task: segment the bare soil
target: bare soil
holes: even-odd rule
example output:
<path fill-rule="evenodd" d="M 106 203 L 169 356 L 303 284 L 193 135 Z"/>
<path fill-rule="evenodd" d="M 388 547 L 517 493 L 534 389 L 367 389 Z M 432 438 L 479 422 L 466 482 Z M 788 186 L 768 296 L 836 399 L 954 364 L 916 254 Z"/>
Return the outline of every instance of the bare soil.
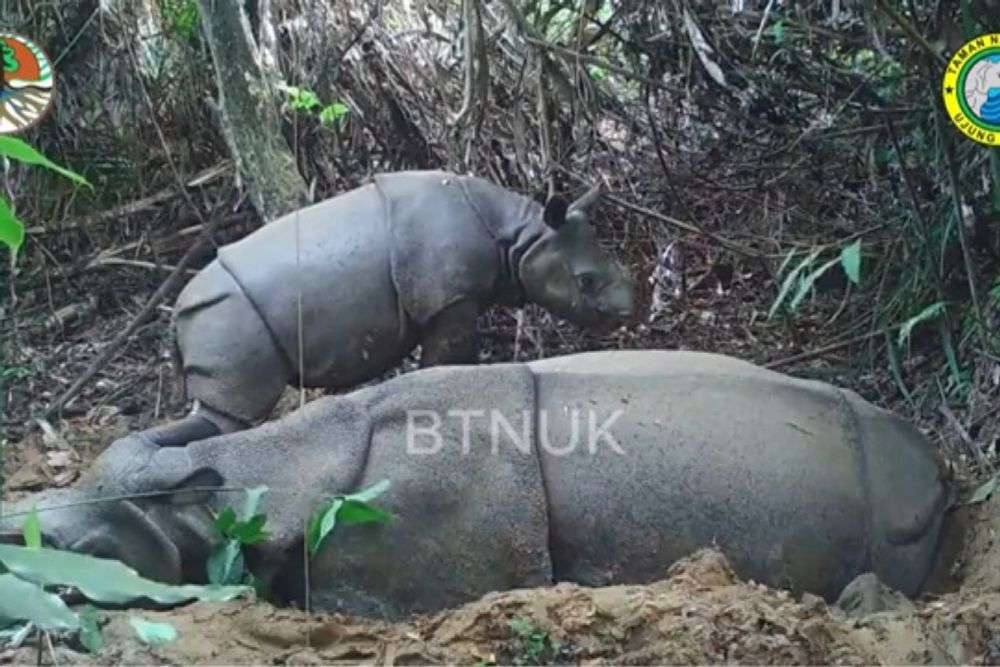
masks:
<path fill-rule="evenodd" d="M 644 586 L 618 586 L 592 589 L 566 584 L 546 588 L 495 593 L 459 608 L 398 625 L 336 615 L 314 615 L 251 601 L 222 604 L 196 604 L 164 612 L 102 612 L 105 647 L 98 657 L 62 645 L 42 651 L 45 662 L 104 665 L 131 664 L 373 664 L 396 665 L 433 664 L 826 664 L 849 665 L 892 664 L 996 664 L 1000 659 L 1000 637 L 994 633 L 1000 616 L 999 568 L 992 543 L 997 525 L 997 500 L 971 510 L 973 531 L 965 550 L 966 585 L 955 592 L 853 618 L 812 595 L 796 601 L 789 593 L 738 580 L 721 554 L 707 549 L 669 567 L 663 580 Z M 153 647 L 139 642 L 128 617 L 141 614 L 145 620 L 170 623 L 179 633 L 175 642 Z M 0 664 L 35 662 L 37 650 L 31 646 L 0 654 Z"/>

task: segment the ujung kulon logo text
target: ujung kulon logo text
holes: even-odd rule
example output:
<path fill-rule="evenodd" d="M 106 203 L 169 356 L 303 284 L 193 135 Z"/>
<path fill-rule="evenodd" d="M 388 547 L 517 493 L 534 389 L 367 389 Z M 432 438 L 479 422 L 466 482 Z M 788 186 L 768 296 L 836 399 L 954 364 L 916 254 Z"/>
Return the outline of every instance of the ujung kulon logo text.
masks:
<path fill-rule="evenodd" d="M 957 50 L 948 63 L 942 80 L 942 92 L 947 113 L 953 124 L 968 138 L 989 146 L 1000 146 L 1000 33 L 992 33 L 973 38 Z"/>

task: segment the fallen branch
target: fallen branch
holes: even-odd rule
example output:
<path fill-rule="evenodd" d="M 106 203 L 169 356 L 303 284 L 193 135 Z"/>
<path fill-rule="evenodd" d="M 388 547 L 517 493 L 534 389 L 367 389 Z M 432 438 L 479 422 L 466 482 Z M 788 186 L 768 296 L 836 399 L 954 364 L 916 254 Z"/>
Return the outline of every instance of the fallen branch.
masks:
<path fill-rule="evenodd" d="M 619 206 L 653 218 L 674 227 L 712 240 L 729 250 L 750 258 L 761 258 L 761 253 L 692 224 L 679 220 L 645 207 L 630 202 L 614 195 L 605 193 L 602 198 Z M 584 177 L 555 163 L 553 167 L 583 183 L 588 182 Z"/>
<path fill-rule="evenodd" d="M 216 215 L 208 221 L 197 241 L 191 245 L 168 276 L 139 312 L 135 315 L 127 326 L 106 346 L 104 350 L 63 394 L 56 399 L 44 412 L 42 418 L 48 419 L 56 415 L 117 353 L 125 344 L 130 337 L 165 298 L 168 293 L 179 283 L 185 271 L 194 258 L 210 240 L 222 216 Z"/>
<path fill-rule="evenodd" d="M 171 187 L 154 194 L 101 212 L 76 221 L 50 227 L 39 225 L 28 228 L 25 234 L 32 235 L 60 234 L 67 231 L 76 230 L 91 229 L 96 225 L 105 224 L 143 212 L 170 200 L 179 194 L 177 187 Z M 192 188 L 212 182 L 228 172 L 232 165 L 231 161 L 227 161 L 203 171 L 183 184 L 188 188 Z"/>
<path fill-rule="evenodd" d="M 116 257 L 124 252 L 137 249 L 148 244 L 148 241 L 140 240 L 98 253 L 71 267 L 61 268 L 39 277 L 40 269 L 30 276 L 30 282 L 19 287 L 22 294 L 30 291 L 51 287 L 49 280 L 68 280 L 106 264 L 113 263 L 104 261 Z M 248 214 L 244 211 L 223 216 L 215 228 L 216 232 L 223 231 L 231 225 L 245 220 Z M 167 241 L 194 235 L 202 231 L 205 226 L 203 222 L 183 228 L 160 241 Z"/>
<path fill-rule="evenodd" d="M 88 268 L 103 266 L 126 266 L 156 270 L 169 271 L 173 272 L 178 270 L 178 266 L 164 265 L 158 265 L 152 262 L 112 257 L 103 257 L 95 260 L 88 265 Z M 180 269 L 183 274 L 191 276 L 199 272 L 194 269 Z"/>
<path fill-rule="evenodd" d="M 840 341 L 784 358 L 763 364 L 764 368 L 773 369 L 800 362 L 814 359 L 830 353 L 887 333 L 892 333 L 901 328 L 906 323 L 902 323 L 887 327 L 880 328 Z"/>

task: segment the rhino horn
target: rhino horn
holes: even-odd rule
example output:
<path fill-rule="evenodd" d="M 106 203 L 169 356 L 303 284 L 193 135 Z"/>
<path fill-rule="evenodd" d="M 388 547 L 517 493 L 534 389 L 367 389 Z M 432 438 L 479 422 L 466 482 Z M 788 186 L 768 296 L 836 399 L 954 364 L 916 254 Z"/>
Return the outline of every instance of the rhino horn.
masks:
<path fill-rule="evenodd" d="M 600 183 L 593 186 L 570 205 L 566 216 L 569 222 L 578 220 L 582 222 L 589 219 L 590 212 L 602 196 L 602 188 Z"/>
<path fill-rule="evenodd" d="M 590 211 L 600 198 L 602 194 L 601 184 L 599 182 L 570 204 L 562 195 L 556 194 L 551 195 L 546 202 L 544 209 L 543 218 L 546 224 L 554 229 L 558 229 L 567 223 L 582 222 L 588 222 L 590 215 Z"/>

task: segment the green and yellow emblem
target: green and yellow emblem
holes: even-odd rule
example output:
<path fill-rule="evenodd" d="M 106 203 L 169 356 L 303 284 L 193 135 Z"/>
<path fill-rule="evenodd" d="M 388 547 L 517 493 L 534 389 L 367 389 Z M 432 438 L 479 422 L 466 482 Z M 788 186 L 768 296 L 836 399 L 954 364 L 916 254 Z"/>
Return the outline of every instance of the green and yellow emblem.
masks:
<path fill-rule="evenodd" d="M 950 59 L 943 77 L 942 90 L 945 106 L 950 119 L 962 133 L 972 140 L 991 146 L 1000 146 L 1000 33 L 992 33 L 979 36 L 965 43 Z"/>
<path fill-rule="evenodd" d="M 38 45 L 24 36 L 0 31 L 0 64 L 2 71 L 0 82 L 0 134 L 18 133 L 32 128 L 46 116 L 51 108 L 55 93 L 55 85 L 51 62 L 48 57 Z"/>

